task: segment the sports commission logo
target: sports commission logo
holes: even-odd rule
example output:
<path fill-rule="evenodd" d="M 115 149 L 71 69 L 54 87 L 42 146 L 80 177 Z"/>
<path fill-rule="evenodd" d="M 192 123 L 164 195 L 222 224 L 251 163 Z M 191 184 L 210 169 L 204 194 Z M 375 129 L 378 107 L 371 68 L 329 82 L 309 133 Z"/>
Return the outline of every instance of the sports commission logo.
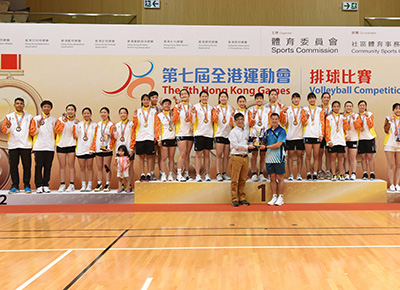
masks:
<path fill-rule="evenodd" d="M 133 93 L 134 89 L 141 85 L 146 84 L 150 86 L 151 87 L 149 91 L 153 91 L 155 84 L 155 80 L 147 76 L 154 70 L 154 65 L 152 61 L 147 60 L 146 63 L 149 63 L 150 67 L 146 73 L 139 75 L 135 74 L 133 70 L 129 64 L 125 63 L 124 63 L 127 67 L 129 71 L 129 74 L 127 79 L 125 83 L 118 89 L 114 91 L 109 91 L 103 90 L 104 93 L 111 96 L 116 95 L 120 93 L 126 89 L 127 94 L 130 98 L 135 99 L 133 95 Z"/>

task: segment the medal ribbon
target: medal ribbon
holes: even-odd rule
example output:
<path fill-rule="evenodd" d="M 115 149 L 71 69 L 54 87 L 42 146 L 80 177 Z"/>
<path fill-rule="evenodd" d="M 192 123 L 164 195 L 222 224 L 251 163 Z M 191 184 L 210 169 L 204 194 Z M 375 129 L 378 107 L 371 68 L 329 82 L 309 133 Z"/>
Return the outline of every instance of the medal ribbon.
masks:
<path fill-rule="evenodd" d="M 297 121 L 297 119 L 300 111 L 300 107 L 297 108 L 297 113 L 295 114 L 293 106 L 291 106 L 292 111 L 294 116 L 294 121 L 298 122 Z"/>
<path fill-rule="evenodd" d="M 172 127 L 171 117 L 170 112 L 169 112 L 168 116 L 164 111 L 162 112 L 168 121 L 169 122 L 169 126 Z"/>
<path fill-rule="evenodd" d="M 148 121 L 150 113 L 150 107 L 147 114 L 147 117 L 145 114 L 143 108 L 141 109 L 142 111 L 143 117 L 145 121 L 145 123 L 148 123 Z"/>
<path fill-rule="evenodd" d="M 259 109 L 256 105 L 257 111 L 257 113 L 259 121 L 260 123 L 262 121 L 262 117 L 264 109 L 264 107 L 262 107 L 261 116 L 259 110 Z"/>
<path fill-rule="evenodd" d="M 25 115 L 25 113 L 22 114 L 24 115 L 22 115 L 20 120 L 18 120 L 18 114 L 14 113 L 16 121 L 17 121 L 17 127 L 20 127 L 21 129 L 21 124 L 23 119 Z"/>
<path fill-rule="evenodd" d="M 397 118 L 395 117 L 394 121 L 395 127 L 396 136 L 399 136 L 399 132 L 400 118 L 398 123 L 397 121 Z"/>
<path fill-rule="evenodd" d="M 225 112 L 224 111 L 222 105 L 220 105 L 220 108 L 223 114 L 223 120 L 226 120 L 227 110 L 228 112 L 228 108 L 226 105 Z"/>
<path fill-rule="evenodd" d="M 109 122 L 108 120 L 104 127 L 104 130 L 103 127 L 103 122 L 101 125 L 101 135 L 104 136 L 104 133 L 106 129 Z"/>
<path fill-rule="evenodd" d="M 336 118 L 334 112 L 332 115 L 335 122 L 337 128 L 335 129 L 338 130 L 339 129 L 340 115 L 338 115 L 338 119 L 336 122 Z"/>
<path fill-rule="evenodd" d="M 206 103 L 206 112 L 204 109 L 203 103 L 201 103 L 201 107 L 205 116 L 205 119 L 208 119 L 208 107 Z"/>
<path fill-rule="evenodd" d="M 120 168 L 121 172 L 123 172 L 125 168 L 124 165 L 124 158 L 120 158 L 119 165 L 120 163 Z"/>
<path fill-rule="evenodd" d="M 87 137 L 87 133 L 89 128 L 92 121 L 90 120 L 89 124 L 88 122 L 87 124 L 84 120 L 84 136 Z"/>
<path fill-rule="evenodd" d="M 128 122 L 128 121 L 127 119 L 124 125 L 124 122 L 121 121 L 121 133 L 122 137 L 124 137 L 126 129 Z"/>
<path fill-rule="evenodd" d="M 186 110 L 186 108 L 184 103 L 183 102 L 183 107 L 185 115 L 185 118 L 189 118 L 189 112 L 190 106 L 188 103 L 187 108 Z"/>
<path fill-rule="evenodd" d="M 314 122 L 316 110 L 316 108 L 315 106 L 314 113 L 312 112 L 311 107 L 310 105 L 309 108 L 309 109 L 311 117 L 311 121 Z"/>

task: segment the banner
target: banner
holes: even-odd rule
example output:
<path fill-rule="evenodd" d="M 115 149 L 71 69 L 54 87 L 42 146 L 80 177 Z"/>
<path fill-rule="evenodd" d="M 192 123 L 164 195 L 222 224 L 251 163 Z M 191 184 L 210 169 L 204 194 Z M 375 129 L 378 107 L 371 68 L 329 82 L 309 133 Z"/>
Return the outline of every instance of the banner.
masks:
<path fill-rule="evenodd" d="M 1 55 L 0 90 L 1 100 L 0 117 L 13 110 L 12 101 L 18 94 L 28 100 L 27 111 L 37 115 L 40 100 L 51 99 L 55 105 L 52 114 L 59 117 L 68 103 L 74 103 L 78 108 L 78 114 L 83 107 L 88 106 L 93 109 L 93 120 L 99 121 L 99 109 L 103 106 L 110 107 L 112 120 L 118 121 L 118 109 L 123 106 L 131 111 L 140 106 L 140 96 L 152 90 L 158 91 L 162 99 L 178 95 L 180 89 L 186 88 L 190 91 L 192 104 L 198 102 L 198 93 L 204 89 L 209 91 L 211 105 L 216 105 L 219 91 L 227 91 L 230 97 L 230 104 L 236 107 L 236 98 L 240 95 L 245 95 L 250 105 L 254 104 L 253 99 L 255 93 L 260 92 L 266 94 L 272 89 L 278 89 L 281 102 L 289 105 L 291 96 L 295 91 L 302 95 L 301 105 L 306 105 L 306 95 L 312 91 L 319 97 L 324 92 L 329 92 L 334 100 L 339 100 L 343 105 L 345 101 L 352 100 L 356 112 L 358 100 L 367 100 L 369 110 L 374 113 L 378 152 L 375 156 L 377 177 L 386 179 L 386 161 L 383 150 L 384 131 L 383 126 L 385 117 L 390 114 L 392 104 L 399 101 L 400 87 L 398 76 L 400 64 L 400 28 L 390 27 L 294 27 L 188 26 L 45 24 L 0 24 L 0 49 Z M 0 136 L 0 145 L 6 149 L 6 136 Z"/>

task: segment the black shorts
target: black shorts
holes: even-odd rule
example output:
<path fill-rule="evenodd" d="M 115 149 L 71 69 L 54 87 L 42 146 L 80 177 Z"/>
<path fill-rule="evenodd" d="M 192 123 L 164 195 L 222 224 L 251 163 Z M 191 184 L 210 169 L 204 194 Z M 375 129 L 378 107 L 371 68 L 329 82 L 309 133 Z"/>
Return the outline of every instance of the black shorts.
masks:
<path fill-rule="evenodd" d="M 228 138 L 222 137 L 215 137 L 215 143 L 226 144 L 230 144 L 230 142 Z"/>
<path fill-rule="evenodd" d="M 164 139 L 166 140 L 161 140 L 161 145 L 164 147 L 176 147 L 177 145 L 177 141 L 174 139 Z"/>
<path fill-rule="evenodd" d="M 194 150 L 197 151 L 208 150 L 212 150 L 213 148 L 213 138 L 202 136 L 195 136 L 194 139 Z"/>
<path fill-rule="evenodd" d="M 305 150 L 304 141 L 303 139 L 299 139 L 295 140 L 286 140 L 286 142 L 288 149 L 286 150 L 291 151 L 295 150 Z"/>
<path fill-rule="evenodd" d="M 326 147 L 330 147 L 328 146 L 327 145 L 326 140 L 324 137 L 320 144 L 320 149 L 322 149 Z"/>
<path fill-rule="evenodd" d="M 307 137 L 305 137 L 304 140 L 304 144 L 316 144 L 320 143 L 319 138 Z"/>
<path fill-rule="evenodd" d="M 93 154 L 84 154 L 86 155 L 75 156 L 79 159 L 91 159 L 95 157 L 97 155 Z"/>
<path fill-rule="evenodd" d="M 347 148 L 352 149 L 357 149 L 358 146 L 357 145 L 358 142 L 356 141 L 346 141 L 346 144 Z"/>
<path fill-rule="evenodd" d="M 329 153 L 345 153 L 345 150 L 346 146 L 338 145 L 336 145 L 332 147 L 327 146 L 327 149 Z"/>
<path fill-rule="evenodd" d="M 146 140 L 144 141 L 137 141 L 136 144 L 136 154 L 139 155 L 154 155 L 155 153 L 154 141 Z"/>
<path fill-rule="evenodd" d="M 194 137 L 192 136 L 177 136 L 176 139 L 178 141 L 194 141 Z"/>
<path fill-rule="evenodd" d="M 56 152 L 59 153 L 74 153 L 76 148 L 76 146 L 63 147 L 59 147 L 57 146 L 56 148 Z"/>
<path fill-rule="evenodd" d="M 96 156 L 101 157 L 106 157 L 111 156 L 113 155 L 113 151 L 109 151 L 105 152 L 96 152 Z"/>
<path fill-rule="evenodd" d="M 376 153 L 375 143 L 375 139 L 370 139 L 372 140 L 359 140 L 358 147 L 358 154 L 371 153 Z"/>

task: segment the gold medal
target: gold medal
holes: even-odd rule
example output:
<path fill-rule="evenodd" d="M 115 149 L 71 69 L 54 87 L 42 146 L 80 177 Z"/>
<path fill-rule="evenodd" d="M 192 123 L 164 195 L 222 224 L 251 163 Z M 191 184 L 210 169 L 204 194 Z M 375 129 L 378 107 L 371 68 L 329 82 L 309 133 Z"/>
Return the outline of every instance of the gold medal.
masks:
<path fill-rule="evenodd" d="M 208 119 L 206 119 L 208 118 L 204 119 L 204 123 L 208 123 Z"/>
<path fill-rule="evenodd" d="M 262 127 L 260 126 L 262 126 L 262 122 L 260 120 L 258 123 L 258 126 Z"/>
<path fill-rule="evenodd" d="M 227 122 L 225 118 L 222 120 L 223 125 L 224 124 L 226 124 L 226 122 Z"/>
<path fill-rule="evenodd" d="M 41 120 L 40 122 L 40 126 L 41 124 L 42 126 L 45 124 L 44 120 Z"/>
<path fill-rule="evenodd" d="M 85 135 L 83 138 L 83 141 L 87 141 L 88 139 L 89 138 Z"/>
<path fill-rule="evenodd" d="M 362 127 L 360 131 L 363 132 L 364 132 L 365 129 L 363 128 Z"/>
<path fill-rule="evenodd" d="M 144 126 L 146 129 L 148 127 L 148 123 L 144 123 L 143 127 Z"/>
<path fill-rule="evenodd" d="M 336 132 L 340 133 L 338 132 L 340 131 L 339 128 L 338 129 L 337 127 Z"/>
<path fill-rule="evenodd" d="M 298 124 L 298 122 L 296 120 L 293 122 L 294 126 L 297 126 Z"/>
<path fill-rule="evenodd" d="M 315 122 L 311 122 L 311 126 L 314 126 L 315 124 Z"/>
<path fill-rule="evenodd" d="M 122 135 L 122 137 L 120 137 L 120 141 L 123 142 L 125 141 L 125 139 Z"/>
<path fill-rule="evenodd" d="M 20 132 L 22 130 L 21 127 L 18 126 L 16 129 L 17 132 Z"/>
<path fill-rule="evenodd" d="M 173 131 L 173 127 L 169 127 L 169 131 Z"/>
<path fill-rule="evenodd" d="M 189 122 L 189 118 L 185 118 L 185 122 Z"/>

